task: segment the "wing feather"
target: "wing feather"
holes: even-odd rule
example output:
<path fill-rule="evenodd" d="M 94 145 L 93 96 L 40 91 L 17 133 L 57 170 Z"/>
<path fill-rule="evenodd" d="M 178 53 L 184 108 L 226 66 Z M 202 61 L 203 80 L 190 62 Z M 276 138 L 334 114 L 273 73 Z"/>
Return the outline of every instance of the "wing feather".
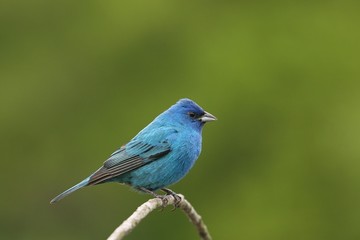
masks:
<path fill-rule="evenodd" d="M 105 161 L 103 166 L 90 176 L 89 185 L 94 185 L 102 183 L 108 180 L 119 176 L 140 167 L 158 159 L 166 155 L 171 151 L 170 146 L 166 141 L 161 144 L 156 146 L 146 143 L 139 141 L 133 140 L 128 144 L 122 147 L 111 155 L 109 159 Z"/>

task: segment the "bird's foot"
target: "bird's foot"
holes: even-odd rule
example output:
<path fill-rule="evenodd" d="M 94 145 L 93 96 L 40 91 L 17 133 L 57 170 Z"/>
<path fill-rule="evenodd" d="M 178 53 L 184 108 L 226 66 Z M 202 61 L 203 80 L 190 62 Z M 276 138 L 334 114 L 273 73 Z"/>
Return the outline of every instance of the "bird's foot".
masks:
<path fill-rule="evenodd" d="M 161 199 L 162 203 L 162 205 L 160 209 L 160 211 L 163 211 L 164 209 L 168 204 L 168 198 L 167 200 L 166 195 L 162 195 L 156 194 L 156 196 L 154 197 Z"/>
<path fill-rule="evenodd" d="M 181 200 L 182 202 L 182 197 L 180 196 L 176 193 L 170 189 L 166 188 L 164 188 L 160 189 L 166 193 L 165 197 L 166 195 L 170 195 L 174 197 L 174 208 L 171 210 L 173 211 L 177 208 L 179 208 L 180 204 Z"/>
<path fill-rule="evenodd" d="M 157 198 L 161 199 L 162 203 L 162 206 L 160 210 L 161 212 L 168 204 L 168 198 L 167 200 L 166 195 L 161 195 L 154 192 L 145 188 L 139 188 L 139 190 L 140 190 L 151 195 L 155 198 Z"/>

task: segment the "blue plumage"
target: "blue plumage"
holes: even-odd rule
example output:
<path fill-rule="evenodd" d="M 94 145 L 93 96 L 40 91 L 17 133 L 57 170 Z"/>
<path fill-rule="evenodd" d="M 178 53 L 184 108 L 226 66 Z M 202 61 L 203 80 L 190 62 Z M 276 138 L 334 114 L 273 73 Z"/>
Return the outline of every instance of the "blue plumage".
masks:
<path fill-rule="evenodd" d="M 117 182 L 127 184 L 138 190 L 146 192 L 158 197 L 161 197 L 152 191 L 161 189 L 168 193 L 174 194 L 171 190 L 164 188 L 167 186 L 175 183 L 185 176 L 191 168 L 201 152 L 201 134 L 203 126 L 206 122 L 216 120 L 214 116 L 206 112 L 198 105 L 190 99 L 181 99 L 174 105 L 154 119 L 152 122 L 141 131 L 129 142 L 116 151 L 105 161 L 103 166 L 83 181 L 54 198 L 51 203 L 56 202 L 73 192 L 85 186 L 94 185 L 109 182 Z"/>

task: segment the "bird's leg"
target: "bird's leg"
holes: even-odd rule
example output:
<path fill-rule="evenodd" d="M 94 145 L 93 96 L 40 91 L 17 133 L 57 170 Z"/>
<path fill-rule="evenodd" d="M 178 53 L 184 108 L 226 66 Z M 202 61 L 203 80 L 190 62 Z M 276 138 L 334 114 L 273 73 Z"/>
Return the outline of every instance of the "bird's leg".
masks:
<path fill-rule="evenodd" d="M 164 188 L 160 189 L 166 193 L 166 195 L 170 195 L 174 197 L 174 208 L 171 210 L 173 211 L 177 208 L 178 208 L 182 199 L 179 195 L 170 189 L 166 188 Z"/>
<path fill-rule="evenodd" d="M 139 187 L 138 189 L 153 196 L 153 197 L 158 198 L 162 200 L 162 209 L 165 208 L 168 202 L 168 199 L 164 197 L 167 195 L 161 195 L 154 192 L 150 190 L 143 187 Z"/>

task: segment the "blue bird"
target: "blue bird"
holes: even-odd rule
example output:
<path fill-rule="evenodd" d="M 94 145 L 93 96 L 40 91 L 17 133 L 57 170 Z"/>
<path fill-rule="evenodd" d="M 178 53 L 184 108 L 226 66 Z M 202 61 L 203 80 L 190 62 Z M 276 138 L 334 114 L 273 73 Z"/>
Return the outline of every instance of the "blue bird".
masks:
<path fill-rule="evenodd" d="M 198 157 L 201 151 L 202 136 L 201 135 L 203 126 L 207 122 L 216 120 L 216 117 L 205 111 L 193 101 L 189 99 L 181 99 L 167 110 L 154 119 L 151 123 L 142 130 L 129 142 L 116 151 L 104 162 L 103 166 L 81 182 L 67 190 L 50 201 L 54 203 L 77 190 L 86 186 L 95 185 L 110 182 L 116 182 L 126 184 L 137 190 L 153 195 L 154 197 L 163 198 L 164 195 L 159 195 L 153 192 L 160 189 L 167 194 L 173 195 L 175 199 L 179 199 L 176 193 L 165 187 L 175 183 L 182 179 L 189 171 Z"/>

